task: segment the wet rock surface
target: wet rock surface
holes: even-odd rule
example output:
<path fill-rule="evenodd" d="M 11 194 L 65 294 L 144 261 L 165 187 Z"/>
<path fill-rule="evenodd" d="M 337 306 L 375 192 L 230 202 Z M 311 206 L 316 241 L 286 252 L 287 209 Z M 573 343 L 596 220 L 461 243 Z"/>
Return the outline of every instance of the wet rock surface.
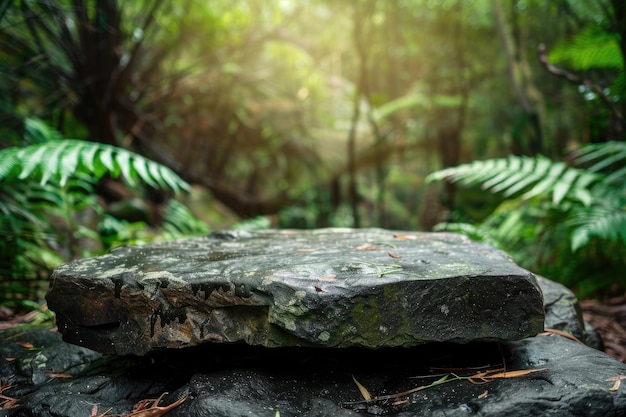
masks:
<path fill-rule="evenodd" d="M 180 404 L 169 411 L 167 417 L 242 416 L 275 417 L 278 410 L 281 417 L 370 416 L 524 416 L 622 416 L 626 411 L 626 389 L 615 382 L 626 374 L 626 365 L 600 352 L 560 336 L 534 337 L 515 342 L 423 345 L 409 348 L 388 348 L 373 350 L 361 348 L 329 349 L 291 347 L 270 349 L 245 345 L 205 345 L 187 349 L 155 353 L 141 357 L 104 356 L 61 341 L 60 335 L 47 328 L 0 331 L 0 354 L 13 360 L 0 363 L 4 395 L 19 400 L 15 408 L 0 411 L 0 417 L 89 417 L 97 405 L 98 414 L 109 410 L 108 415 L 129 415 L 138 402 L 163 396 L 159 406 L 164 407 L 184 398 Z M 473 384 L 467 380 L 453 380 L 454 376 L 467 376 L 502 367 L 503 359 L 510 373 L 517 370 L 541 370 L 526 375 L 492 380 L 483 384 Z M 375 401 L 366 402 L 353 377 L 368 390 Z M 451 382 L 432 385 L 446 374 Z M 412 390 L 410 394 L 396 395 Z M 384 396 L 393 398 L 375 400 Z"/>
<path fill-rule="evenodd" d="M 508 341 L 533 336 L 543 330 L 544 312 L 542 295 L 532 274 L 514 264 L 506 254 L 455 234 L 396 232 L 378 229 L 322 229 L 314 231 L 262 231 L 250 233 L 223 232 L 206 238 L 189 239 L 157 245 L 119 248 L 105 256 L 78 261 L 55 269 L 47 297 L 49 307 L 56 312 L 59 329 L 65 340 L 107 354 L 145 355 L 156 350 L 188 347 L 209 343 L 240 343 L 269 347 L 376 348 L 413 346 L 433 342 Z"/>
<path fill-rule="evenodd" d="M 0 332 L 0 406 L 12 405 L 4 401 L 16 400 L 13 408 L 0 409 L 0 417 L 87 417 L 100 414 L 122 416 L 160 416 L 166 413 L 153 407 L 170 407 L 167 417 L 242 416 L 271 417 L 412 416 L 600 416 L 605 417 L 626 415 L 626 388 L 620 383 L 626 376 L 626 365 L 599 351 L 554 333 L 506 341 L 470 341 L 464 344 L 444 342 L 372 348 L 353 346 L 290 346 L 269 348 L 242 340 L 238 343 L 202 343 L 182 349 L 156 349 L 141 351 L 142 355 L 103 355 L 87 348 L 64 342 L 61 333 L 50 327 L 25 326 Z M 109 339 L 129 313 L 109 312 L 108 320 L 100 321 L 105 306 L 121 306 L 114 300 L 137 297 L 144 304 L 146 291 L 153 295 L 154 306 L 177 303 L 176 292 L 162 291 L 163 285 L 153 285 L 149 275 L 142 289 L 125 275 L 113 275 L 111 288 L 98 280 L 90 281 L 86 272 L 77 282 L 91 294 L 95 311 L 91 315 L 87 302 L 77 308 L 86 315 L 79 324 L 59 315 L 59 325 L 74 326 L 75 337 L 90 337 L 99 342 Z M 545 306 L 545 326 L 571 334 L 581 340 L 588 340 L 575 297 L 564 286 L 540 277 L 529 280 L 531 293 L 540 288 Z M 387 248 L 380 238 L 359 244 L 358 254 L 381 251 L 384 257 L 360 258 L 354 263 L 383 265 L 383 258 L 393 264 L 410 257 L 401 245 Z M 206 290 L 197 290 L 201 300 L 216 303 L 237 298 L 237 292 L 228 280 L 221 289 L 210 293 L 205 300 Z M 489 258 L 510 268 L 510 260 L 499 252 L 471 245 L 466 248 L 476 256 Z M 225 234 L 208 241 L 237 243 L 252 237 Z M 440 246 L 465 245 L 454 236 L 436 234 Z M 72 297 L 64 299 L 57 293 L 58 311 L 71 311 Z M 344 289 L 336 276 L 322 288 L 330 293 Z M 159 398 L 144 414 L 131 414 L 147 400 Z M 113 299 L 104 303 L 99 296 L 113 290 Z M 476 285 L 476 270 L 463 276 Z M 136 255 L 136 259 L 160 256 L 158 252 Z M 94 333 L 103 332 L 98 337 L 83 332 L 82 325 Z M 300 271 L 317 270 L 305 262 Z M 506 297 L 509 303 L 518 302 L 524 298 Z M 448 281 L 460 285 L 462 275 Z M 283 266 L 274 259 L 277 271 L 284 271 Z M 188 288 L 188 282 L 181 278 L 180 288 Z M 391 237 L 402 242 L 418 239 Z M 229 245 L 220 245 L 222 253 Z M 484 375 L 501 375 L 490 379 Z M 514 265 L 510 271 L 520 272 Z M 495 299 L 489 306 L 499 305 Z M 308 285 L 317 275 L 308 278 Z M 445 282 L 447 275 L 436 282 Z M 371 276 L 368 282 L 378 282 Z"/>

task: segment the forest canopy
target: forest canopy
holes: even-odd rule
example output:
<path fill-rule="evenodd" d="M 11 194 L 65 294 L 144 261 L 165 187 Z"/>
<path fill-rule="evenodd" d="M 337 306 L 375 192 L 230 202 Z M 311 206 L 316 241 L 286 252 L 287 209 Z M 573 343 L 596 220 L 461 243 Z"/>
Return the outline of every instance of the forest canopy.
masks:
<path fill-rule="evenodd" d="M 625 105 L 626 5 L 620 0 L 583 1 L 579 0 L 354 0 L 348 1 L 296 0 L 144 0 L 128 2 L 109 0 L 7 0 L 0 2 L 0 148 L 31 146 L 38 138 L 28 133 L 28 123 L 39 120 L 63 138 L 83 139 L 135 152 L 169 169 L 195 189 L 185 200 L 196 216 L 215 227 L 228 227 L 238 220 L 269 216 L 274 227 L 373 226 L 400 229 L 429 230 L 441 223 L 483 223 L 501 202 L 499 197 L 446 180 L 429 184 L 425 180 L 429 173 L 477 160 L 515 156 L 572 162 L 571 152 L 583 145 L 625 141 Z M 106 177 L 93 188 L 106 205 L 122 198 L 114 178 Z M 139 197 L 160 207 L 172 196 L 150 187 Z M 526 245 L 543 232 L 535 230 L 523 239 Z M 148 224 L 162 222 L 162 215 L 145 218 Z M 615 158 L 613 168 L 618 169 L 624 159 Z"/>

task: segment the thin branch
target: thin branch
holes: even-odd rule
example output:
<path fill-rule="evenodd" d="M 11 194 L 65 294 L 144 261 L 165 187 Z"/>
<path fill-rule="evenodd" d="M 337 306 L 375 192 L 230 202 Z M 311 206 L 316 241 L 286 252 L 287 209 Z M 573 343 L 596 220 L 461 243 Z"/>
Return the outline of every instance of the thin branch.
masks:
<path fill-rule="evenodd" d="M 615 105 L 611 98 L 605 93 L 601 87 L 590 80 L 558 67 L 550 63 L 547 56 L 547 47 L 543 44 L 538 45 L 538 54 L 539 60 L 546 70 L 551 73 L 565 79 L 570 82 L 577 85 L 583 85 L 593 90 L 612 111 L 621 124 L 624 124 L 625 120 L 619 109 Z"/>

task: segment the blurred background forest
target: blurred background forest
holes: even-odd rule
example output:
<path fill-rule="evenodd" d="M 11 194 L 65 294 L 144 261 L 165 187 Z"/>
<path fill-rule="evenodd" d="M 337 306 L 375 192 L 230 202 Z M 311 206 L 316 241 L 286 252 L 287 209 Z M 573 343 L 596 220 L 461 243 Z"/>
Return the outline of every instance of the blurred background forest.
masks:
<path fill-rule="evenodd" d="M 409 230 L 453 230 L 506 250 L 521 266 L 566 284 L 583 296 L 622 294 L 626 285 L 626 182 L 625 111 L 626 3 L 621 0 L 175 0 L 1 0 L 0 9 L 0 303 L 13 304 L 36 298 L 32 284 L 46 279 L 53 267 L 72 258 L 101 254 L 117 244 L 150 242 L 230 228 L 380 227 Z"/>

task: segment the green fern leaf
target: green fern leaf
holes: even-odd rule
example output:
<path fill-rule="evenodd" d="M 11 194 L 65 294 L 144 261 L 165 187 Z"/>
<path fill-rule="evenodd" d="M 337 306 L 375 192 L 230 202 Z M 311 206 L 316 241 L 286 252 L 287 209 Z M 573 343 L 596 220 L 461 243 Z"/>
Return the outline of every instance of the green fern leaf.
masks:
<path fill-rule="evenodd" d="M 102 146 L 98 155 L 100 160 L 104 166 L 113 177 L 117 177 L 119 174 L 119 170 L 116 170 L 117 165 L 114 162 L 114 155 L 115 151 L 114 148 L 107 146 Z"/>
<path fill-rule="evenodd" d="M 602 239 L 626 244 L 626 210 L 610 206 L 594 206 L 578 213 L 573 219 L 572 224 L 578 226 L 572 234 L 571 246 L 573 252 L 587 245 L 592 237 L 596 237 Z"/>
<path fill-rule="evenodd" d="M 510 156 L 507 158 L 495 159 L 483 161 L 477 161 L 438 171 L 433 173 L 427 177 L 427 181 L 446 179 L 468 185 L 480 185 L 485 189 L 493 193 L 501 193 L 508 198 L 521 194 L 523 199 L 529 199 L 540 196 L 550 196 L 553 203 L 557 205 L 561 203 L 566 199 L 578 199 L 583 198 L 584 202 L 588 202 L 588 198 L 577 190 L 590 186 L 593 182 L 601 179 L 601 175 L 590 173 L 585 170 L 570 167 L 562 162 L 554 162 L 543 156 L 527 157 Z"/>
<path fill-rule="evenodd" d="M 36 170 L 41 167 L 41 162 L 47 150 L 46 146 L 47 144 L 41 145 L 32 145 L 28 147 L 20 149 L 17 153 L 18 160 L 22 161 L 22 165 L 18 179 L 25 179 L 29 177 Z"/>
<path fill-rule="evenodd" d="M 504 184 L 502 188 L 494 189 L 495 192 L 503 192 L 503 195 L 507 198 L 518 194 L 523 190 L 528 188 L 531 184 L 536 182 L 542 178 L 539 174 L 525 171 L 520 171 L 520 172 L 511 176 L 511 180 Z"/>
<path fill-rule="evenodd" d="M 549 55 L 550 61 L 556 64 L 564 64 L 576 70 L 586 70 L 594 68 L 610 68 L 621 69 L 624 65 L 619 48 L 619 41 L 616 35 L 607 31 L 602 27 L 598 25 L 589 25 L 583 29 L 580 33 L 571 39 L 561 44 L 551 51 Z"/>
<path fill-rule="evenodd" d="M 148 169 L 147 164 L 148 161 L 143 158 L 136 158 L 132 161 L 132 165 L 139 175 L 146 183 L 155 188 L 158 188 L 158 186 L 151 176 Z"/>
<path fill-rule="evenodd" d="M 76 144 L 73 146 L 67 146 L 60 160 L 59 167 L 59 173 L 60 175 L 59 182 L 62 187 L 66 185 L 68 180 L 76 171 L 80 162 L 81 154 L 83 151 L 83 144 Z"/>
<path fill-rule="evenodd" d="M 179 177 L 172 171 L 168 169 L 166 169 L 161 172 L 164 181 L 169 185 L 167 186 L 175 192 L 184 191 L 191 191 L 191 187 L 187 182 L 181 181 Z"/>
<path fill-rule="evenodd" d="M 43 121 L 39 119 L 33 118 L 27 118 L 24 122 L 25 134 L 25 138 L 28 143 L 45 143 L 54 140 L 59 140 L 63 138 L 60 133 L 49 126 Z"/>
<path fill-rule="evenodd" d="M 605 177 L 604 181 L 609 184 L 622 184 L 626 182 L 626 166 L 622 168 L 617 170 L 610 174 Z"/>
<path fill-rule="evenodd" d="M 536 183 L 534 187 L 523 195 L 523 198 L 528 199 L 537 196 L 546 194 L 549 190 L 554 188 L 558 183 L 560 183 L 559 179 L 562 177 L 563 171 L 567 168 L 565 164 L 561 162 L 553 163 L 547 163 L 551 165 L 546 167 L 547 169 L 544 175 L 542 175 L 543 179 Z"/>
<path fill-rule="evenodd" d="M 17 154 L 18 148 L 13 148 L 9 149 L 6 149 L 0 152 L 0 182 L 6 177 L 11 177 L 16 176 L 16 171 L 21 169 L 19 160 Z"/>
<path fill-rule="evenodd" d="M 580 175 L 577 171 L 567 169 L 562 177 L 561 181 L 557 182 L 554 187 L 553 196 L 552 200 L 554 205 L 559 205 L 571 191 Z"/>
<path fill-rule="evenodd" d="M 511 163 L 505 171 L 510 177 L 507 181 L 503 182 L 499 187 L 494 188 L 493 192 L 502 192 L 506 196 L 513 196 L 526 189 L 531 185 L 541 179 L 543 170 L 537 168 L 545 165 L 547 169 L 547 162 L 544 157 L 538 157 L 534 159 L 526 157 L 518 157 L 510 156 L 509 159 Z M 514 160 L 518 163 L 513 163 Z"/>
<path fill-rule="evenodd" d="M 160 165 L 157 164 L 150 161 L 151 162 L 147 162 L 148 170 L 151 176 L 158 184 L 160 188 L 167 188 L 167 184 L 163 179 L 163 177 L 161 173 Z"/>
<path fill-rule="evenodd" d="M 79 165 L 84 167 L 87 172 L 92 172 L 99 179 L 104 173 L 105 169 L 102 163 L 96 158 L 96 154 L 98 153 L 100 148 L 97 146 L 81 146 L 79 161 Z M 96 168 L 96 163 L 100 163 L 100 169 Z"/>
<path fill-rule="evenodd" d="M 613 141 L 600 144 L 588 145 L 578 150 L 573 153 L 577 164 L 583 164 L 592 163 L 588 169 L 591 172 L 605 173 L 604 182 L 608 184 L 615 184 L 622 185 L 626 180 L 626 143 Z"/>
<path fill-rule="evenodd" d="M 191 189 L 188 184 L 168 168 L 124 149 L 98 143 L 66 139 L 31 145 L 22 149 L 10 148 L 0 150 L 0 180 L 12 182 L 29 178 L 37 179 L 41 185 L 54 181 L 64 186 L 71 178 L 81 174 L 87 174 L 97 180 L 107 173 L 117 178 L 121 173 L 130 185 L 134 185 L 137 177 L 153 187 L 158 188 L 171 189 L 176 192 Z"/>
<path fill-rule="evenodd" d="M 45 145 L 46 150 L 45 157 L 42 161 L 41 171 L 42 173 L 40 182 L 41 186 L 45 184 L 53 177 L 58 180 L 62 171 L 62 156 L 67 144 L 62 141 L 47 142 Z"/>
<path fill-rule="evenodd" d="M 131 161 L 131 157 L 130 153 L 126 152 L 118 152 L 116 156 L 116 161 L 120 168 L 122 174 L 125 179 L 130 186 L 136 186 L 135 176 L 136 178 L 136 171 L 132 168 Z"/>

